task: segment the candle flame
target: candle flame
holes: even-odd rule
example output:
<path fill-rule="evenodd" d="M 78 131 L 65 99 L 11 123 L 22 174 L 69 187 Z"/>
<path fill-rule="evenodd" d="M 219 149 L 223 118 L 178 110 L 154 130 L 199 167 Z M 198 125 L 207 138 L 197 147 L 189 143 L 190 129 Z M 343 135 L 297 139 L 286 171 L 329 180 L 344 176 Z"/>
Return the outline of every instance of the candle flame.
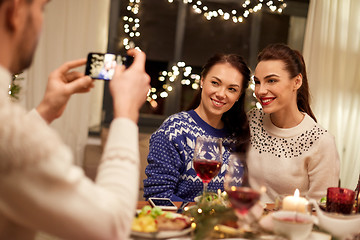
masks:
<path fill-rule="evenodd" d="M 294 197 L 299 197 L 300 195 L 300 193 L 298 189 L 296 189 L 294 193 Z"/>

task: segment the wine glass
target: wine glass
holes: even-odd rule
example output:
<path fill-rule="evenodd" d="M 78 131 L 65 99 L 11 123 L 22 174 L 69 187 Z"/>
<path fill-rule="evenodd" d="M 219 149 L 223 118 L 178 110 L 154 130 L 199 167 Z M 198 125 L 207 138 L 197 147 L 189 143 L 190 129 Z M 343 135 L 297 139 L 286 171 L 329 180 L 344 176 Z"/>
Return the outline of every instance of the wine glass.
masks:
<path fill-rule="evenodd" d="M 228 168 L 227 172 L 225 176 L 224 188 L 227 194 L 232 207 L 234 208 L 238 217 L 241 222 L 251 224 L 257 217 L 250 210 L 260 199 L 261 195 L 261 191 L 256 189 L 251 188 L 248 181 L 248 175 L 245 158 L 245 154 L 233 153 L 229 157 L 228 164 Z"/>
<path fill-rule="evenodd" d="M 194 168 L 197 174 L 203 182 L 203 195 L 207 191 L 207 187 L 208 183 L 212 180 L 212 178 L 218 174 L 221 168 L 222 162 L 222 142 L 220 138 L 206 137 L 202 136 L 197 138 L 196 141 L 193 159 Z"/>

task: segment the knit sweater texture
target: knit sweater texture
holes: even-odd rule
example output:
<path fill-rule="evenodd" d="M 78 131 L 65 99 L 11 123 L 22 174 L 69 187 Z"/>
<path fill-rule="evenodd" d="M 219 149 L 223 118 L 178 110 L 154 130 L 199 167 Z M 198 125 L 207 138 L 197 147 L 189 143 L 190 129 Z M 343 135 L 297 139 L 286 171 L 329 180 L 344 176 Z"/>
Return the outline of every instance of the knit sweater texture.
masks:
<path fill-rule="evenodd" d="M 200 136 L 209 136 L 218 138 L 222 138 L 223 146 L 222 150 L 223 154 L 223 163 L 220 171 L 218 175 L 214 177 L 208 185 L 208 190 L 215 191 L 219 189 L 224 190 L 224 178 L 228 165 L 229 149 L 235 142 L 230 133 L 225 129 L 217 129 L 212 127 L 199 117 L 193 109 L 187 112 L 181 112 L 173 115 L 166 119 L 157 131 L 153 133 L 150 139 L 150 145 L 148 159 L 148 165 L 145 171 L 147 177 L 144 181 L 144 196 L 146 199 L 150 197 L 168 197 L 175 201 L 194 201 L 194 198 L 202 193 L 203 185 L 202 181 L 196 174 L 193 164 L 193 157 L 196 138 Z"/>

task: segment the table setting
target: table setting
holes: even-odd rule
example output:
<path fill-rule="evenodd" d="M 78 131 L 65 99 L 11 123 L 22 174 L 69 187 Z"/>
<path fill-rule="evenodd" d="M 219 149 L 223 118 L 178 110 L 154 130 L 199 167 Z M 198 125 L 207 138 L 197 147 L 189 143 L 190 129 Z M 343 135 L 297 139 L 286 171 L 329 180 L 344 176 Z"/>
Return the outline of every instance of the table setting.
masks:
<path fill-rule="evenodd" d="M 141 204 L 133 223 L 131 235 L 132 239 L 191 239 L 195 240 L 210 239 L 259 239 L 269 240 L 273 239 L 280 240 L 286 239 L 293 240 L 360 240 L 360 218 L 359 193 L 345 188 L 335 187 L 327 189 L 327 195 L 319 201 L 302 196 L 298 189 L 294 189 L 294 195 L 279 195 L 274 203 L 261 203 L 261 195 L 267 190 L 263 187 L 253 188 L 248 184 L 245 157 L 240 154 L 232 154 L 229 158 L 228 167 L 224 182 L 224 191 L 209 192 L 206 187 L 208 182 L 217 175 L 222 164 L 221 150 L 221 144 L 217 143 L 208 144 L 203 142 L 195 147 L 194 160 L 195 170 L 203 182 L 204 186 L 203 192 L 196 197 L 194 202 L 178 202 L 174 204 L 178 207 L 177 211 L 165 211 L 156 207 L 152 207 L 145 203 Z"/>

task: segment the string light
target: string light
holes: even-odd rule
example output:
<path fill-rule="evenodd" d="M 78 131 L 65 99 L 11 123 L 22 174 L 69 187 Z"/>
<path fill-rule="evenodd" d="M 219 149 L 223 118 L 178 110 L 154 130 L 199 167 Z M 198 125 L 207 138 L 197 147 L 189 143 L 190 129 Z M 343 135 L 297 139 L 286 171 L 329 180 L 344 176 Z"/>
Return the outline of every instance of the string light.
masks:
<path fill-rule="evenodd" d="M 171 67 L 171 71 L 163 71 L 159 73 L 159 81 L 164 82 L 162 86 L 161 92 L 159 93 L 158 94 L 156 90 L 151 96 L 151 99 L 147 100 L 150 101 L 156 100 L 159 96 L 162 98 L 166 98 L 169 96 L 169 92 L 173 91 L 173 87 L 171 84 L 177 80 L 177 78 L 182 78 L 180 81 L 181 85 L 190 86 L 191 86 L 191 88 L 195 90 L 199 89 L 201 76 L 192 72 L 192 67 L 190 66 L 186 66 L 185 62 L 177 62 Z"/>
<path fill-rule="evenodd" d="M 135 48 L 136 46 L 134 40 L 136 38 L 140 37 L 141 34 L 139 30 L 140 26 L 140 20 L 137 16 L 139 12 L 141 1 L 142 0 L 129 0 L 126 9 L 128 11 L 128 15 L 123 16 L 124 25 L 123 26 L 124 32 L 127 37 L 126 37 L 122 40 L 122 44 L 125 48 L 126 49 Z"/>
<path fill-rule="evenodd" d="M 227 11 L 220 9 L 215 10 L 213 9 L 211 10 L 209 6 L 205 5 L 200 1 L 193 2 L 189 0 L 183 0 L 183 3 L 190 5 L 195 13 L 199 14 L 203 14 L 203 15 L 207 20 L 211 20 L 213 18 L 221 18 L 224 20 L 231 20 L 235 23 L 242 23 L 245 17 L 246 19 L 250 14 L 255 13 L 261 10 L 264 5 L 269 8 L 273 12 L 282 13 L 283 9 L 287 7 L 287 4 L 282 0 L 273 0 L 275 1 L 269 0 L 247 0 L 241 5 L 242 9 L 237 9 L 239 10 L 234 9 Z M 168 0 L 169 3 L 173 3 L 173 0 Z"/>

